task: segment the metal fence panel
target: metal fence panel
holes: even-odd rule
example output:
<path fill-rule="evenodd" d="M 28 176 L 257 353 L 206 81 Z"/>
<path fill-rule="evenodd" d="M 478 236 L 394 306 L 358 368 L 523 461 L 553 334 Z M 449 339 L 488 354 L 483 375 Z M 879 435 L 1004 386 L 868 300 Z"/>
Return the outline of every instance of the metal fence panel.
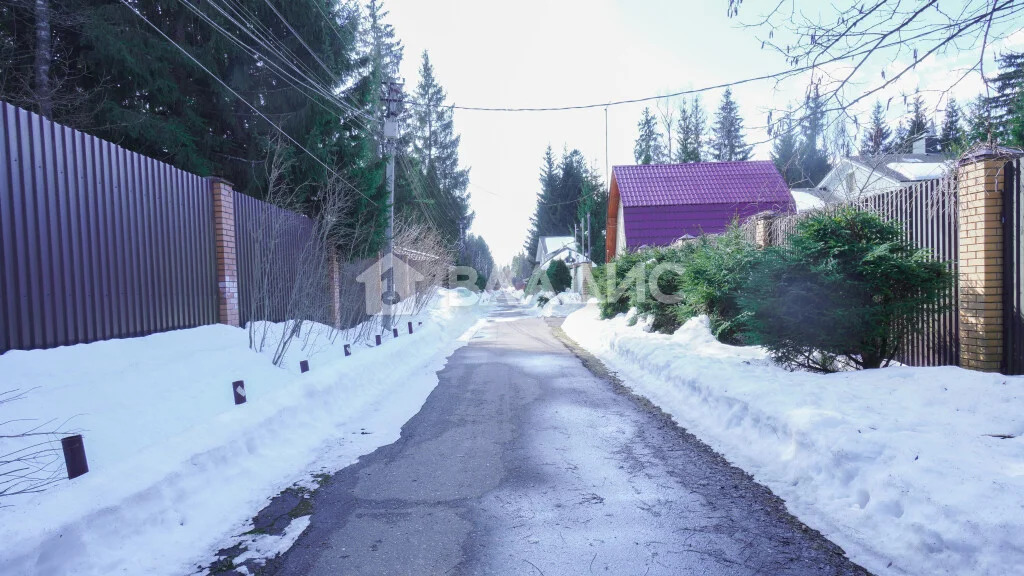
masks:
<path fill-rule="evenodd" d="M 235 191 L 233 195 L 238 274 L 240 323 L 244 327 L 249 321 L 263 320 L 278 322 L 288 319 L 299 268 L 307 258 L 315 224 L 309 218 Z M 316 320 L 329 323 L 328 318 L 317 318 Z"/>
<path fill-rule="evenodd" d="M 1024 187 L 1021 182 L 1023 161 L 1019 158 L 1007 163 L 1004 167 L 1003 219 L 1004 232 L 1003 253 L 1004 285 L 1003 296 L 1004 322 L 1004 350 L 1002 372 L 1009 375 L 1017 375 L 1024 374 L 1024 301 L 1024 268 L 1021 264 L 1021 259 L 1024 252 L 1023 222 L 1024 210 Z"/>
<path fill-rule="evenodd" d="M 204 325 L 218 321 L 213 239 L 212 200 L 206 180 L 4 103 L 0 103 L 0 259 L 0 351 L 53 347 Z"/>

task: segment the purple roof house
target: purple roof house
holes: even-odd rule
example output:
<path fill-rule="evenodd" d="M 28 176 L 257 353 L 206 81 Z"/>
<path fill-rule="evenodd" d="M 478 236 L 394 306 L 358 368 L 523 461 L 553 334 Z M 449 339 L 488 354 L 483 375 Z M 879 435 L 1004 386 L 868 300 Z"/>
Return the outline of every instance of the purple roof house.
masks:
<path fill-rule="evenodd" d="M 714 234 L 723 232 L 734 219 L 742 220 L 762 211 L 795 212 L 795 203 L 788 186 L 771 161 L 745 161 L 741 162 L 716 162 L 662 165 L 617 166 L 613 168 L 610 186 L 607 227 L 607 258 L 645 246 L 666 246 L 685 236 L 697 236 L 703 233 Z"/>

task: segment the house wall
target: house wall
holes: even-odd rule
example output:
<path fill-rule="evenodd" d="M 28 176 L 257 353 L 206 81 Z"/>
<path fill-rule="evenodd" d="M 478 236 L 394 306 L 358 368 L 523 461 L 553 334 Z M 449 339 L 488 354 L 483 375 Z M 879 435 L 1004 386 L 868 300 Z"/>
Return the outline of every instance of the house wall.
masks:
<path fill-rule="evenodd" d="M 715 234 L 723 232 L 734 219 L 743 220 L 765 210 L 794 211 L 793 206 L 783 207 L 752 203 L 743 205 L 731 204 L 678 205 L 628 207 L 624 207 L 625 239 L 627 249 L 634 250 L 643 246 L 666 246 L 685 235 Z"/>
<path fill-rule="evenodd" d="M 618 205 L 616 225 L 615 229 L 616 231 L 615 254 L 616 256 L 625 252 L 627 248 L 627 243 L 625 233 L 625 227 L 623 222 L 624 218 L 624 211 L 621 201 L 619 201 Z"/>

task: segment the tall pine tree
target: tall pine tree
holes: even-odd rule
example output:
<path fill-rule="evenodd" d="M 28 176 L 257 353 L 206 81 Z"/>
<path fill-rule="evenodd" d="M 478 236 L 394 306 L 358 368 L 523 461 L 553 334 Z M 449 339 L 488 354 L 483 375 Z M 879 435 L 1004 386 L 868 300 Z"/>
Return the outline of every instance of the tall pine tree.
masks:
<path fill-rule="evenodd" d="M 887 123 L 884 109 L 880 101 L 876 101 L 872 110 L 870 121 L 865 132 L 861 142 L 860 154 L 867 156 L 874 156 L 889 152 L 891 144 L 892 132 Z"/>
<path fill-rule="evenodd" d="M 639 164 L 660 164 L 666 162 L 664 139 L 659 130 L 657 118 L 652 113 L 649 107 L 645 107 L 638 125 L 639 134 L 634 147 L 634 153 L 635 161 Z"/>
<path fill-rule="evenodd" d="M 804 112 L 800 122 L 801 137 L 798 152 L 798 162 L 801 179 L 796 183 L 803 187 L 813 187 L 818 185 L 831 168 L 825 148 L 825 121 L 826 117 L 824 103 L 816 86 L 805 95 Z"/>
<path fill-rule="evenodd" d="M 469 171 L 459 165 L 459 151 L 460 137 L 454 131 L 453 109 L 446 102 L 447 96 L 442 86 L 438 83 L 429 55 L 425 50 L 423 54 L 420 70 L 420 80 L 415 90 L 412 117 L 413 152 L 417 159 L 424 177 L 426 201 L 434 203 L 445 220 L 437 223 L 444 226 L 440 231 L 450 242 L 459 239 L 460 227 L 468 229 L 473 217 L 469 205 Z"/>
<path fill-rule="evenodd" d="M 950 154 L 962 149 L 965 144 L 965 131 L 962 124 L 962 114 L 959 106 L 955 98 L 950 97 L 948 101 L 939 138 L 941 148 L 944 153 Z"/>
<path fill-rule="evenodd" d="M 771 157 L 774 164 L 789 186 L 795 187 L 803 180 L 802 175 L 798 162 L 798 154 L 799 142 L 796 127 L 792 117 L 791 109 L 782 120 L 776 130 Z"/>
<path fill-rule="evenodd" d="M 699 96 L 694 96 L 692 100 L 688 103 L 684 100 L 680 106 L 677 124 L 677 131 L 675 156 L 672 161 L 678 163 L 687 163 L 700 162 L 704 160 L 705 152 L 707 125 L 707 116 L 701 104 Z"/>
<path fill-rule="evenodd" d="M 717 161 L 744 161 L 749 159 L 753 148 L 746 144 L 743 123 L 737 104 L 733 99 L 731 89 L 727 87 L 715 116 L 710 145 L 710 150 L 712 158 Z"/>

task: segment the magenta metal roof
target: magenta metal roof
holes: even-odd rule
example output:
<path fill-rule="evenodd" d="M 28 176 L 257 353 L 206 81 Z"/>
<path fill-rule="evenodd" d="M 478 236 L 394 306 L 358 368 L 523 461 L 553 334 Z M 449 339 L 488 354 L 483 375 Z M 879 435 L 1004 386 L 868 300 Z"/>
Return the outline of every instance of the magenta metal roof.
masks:
<path fill-rule="evenodd" d="M 782 207 L 792 204 L 793 199 L 785 182 L 771 161 L 745 161 L 741 162 L 712 162 L 683 164 L 615 166 L 613 172 L 624 207 L 708 204 L 773 204 Z"/>

